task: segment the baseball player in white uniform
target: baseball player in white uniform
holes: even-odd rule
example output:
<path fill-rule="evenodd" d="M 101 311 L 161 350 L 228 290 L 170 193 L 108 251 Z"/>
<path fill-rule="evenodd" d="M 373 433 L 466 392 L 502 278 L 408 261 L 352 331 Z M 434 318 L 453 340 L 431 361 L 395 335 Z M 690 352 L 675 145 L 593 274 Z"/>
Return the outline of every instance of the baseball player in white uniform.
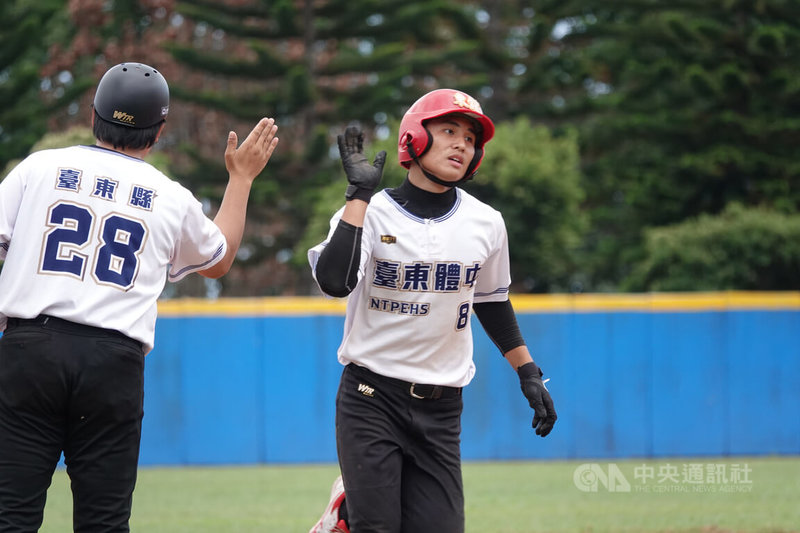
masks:
<path fill-rule="evenodd" d="M 230 176 L 222 204 L 213 222 L 204 215 L 199 201 L 187 190 L 144 161 L 163 129 L 169 108 L 169 88 L 159 71 L 140 63 L 123 63 L 108 70 L 99 82 L 94 100 L 93 127 L 97 145 L 40 151 L 23 160 L 0 184 L 0 260 L 5 260 L 0 275 L 0 341 L 0 533 L 37 531 L 42 523 L 47 488 L 62 451 L 72 483 L 75 532 L 127 532 L 137 468 L 142 418 L 144 356 L 153 346 L 157 301 L 167 278 L 174 282 L 193 272 L 217 279 L 229 270 L 241 241 L 250 186 L 269 160 L 278 142 L 274 120 L 262 118 L 239 148 L 237 135 L 230 131 L 224 159 Z"/>
<path fill-rule="evenodd" d="M 335 297 L 349 296 L 343 336 L 337 358 L 345 366 L 336 400 L 337 449 L 342 476 L 333 485 L 329 505 L 311 532 L 454 533 L 464 532 L 464 505 L 460 458 L 461 389 L 473 379 L 471 312 L 475 311 L 484 328 L 518 374 L 522 390 L 534 412 L 533 427 L 544 438 L 557 420 L 553 403 L 520 333 L 508 296 L 510 280 L 506 229 L 501 214 L 456 186 L 473 177 L 483 158 L 485 145 L 493 136 L 494 126 L 475 99 L 458 90 L 440 89 L 426 94 L 413 104 L 400 122 L 398 161 L 410 171 L 402 186 L 372 195 L 380 180 L 386 154 L 381 151 L 370 165 L 363 153 L 363 136 L 357 128 L 348 126 L 338 143 L 348 183 L 345 206 L 333 216 L 327 239 L 309 251 L 309 260 L 322 292 Z"/>

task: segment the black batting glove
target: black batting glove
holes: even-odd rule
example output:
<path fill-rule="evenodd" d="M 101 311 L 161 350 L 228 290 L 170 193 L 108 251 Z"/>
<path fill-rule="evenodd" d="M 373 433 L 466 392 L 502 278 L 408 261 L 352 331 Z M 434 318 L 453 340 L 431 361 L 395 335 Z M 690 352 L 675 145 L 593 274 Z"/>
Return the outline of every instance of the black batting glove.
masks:
<path fill-rule="evenodd" d="M 358 199 L 369 202 L 374 191 L 380 182 L 386 157 L 386 152 L 382 151 L 377 154 L 372 165 L 363 154 L 363 133 L 358 127 L 348 126 L 343 135 L 338 135 L 337 139 L 343 167 L 349 183 L 345 196 L 347 200 Z"/>
<path fill-rule="evenodd" d="M 552 399 L 542 379 L 543 371 L 533 362 L 528 362 L 517 369 L 521 387 L 523 393 L 528 400 L 530 406 L 535 412 L 532 424 L 536 434 L 544 437 L 548 435 L 552 430 L 557 418 Z"/>

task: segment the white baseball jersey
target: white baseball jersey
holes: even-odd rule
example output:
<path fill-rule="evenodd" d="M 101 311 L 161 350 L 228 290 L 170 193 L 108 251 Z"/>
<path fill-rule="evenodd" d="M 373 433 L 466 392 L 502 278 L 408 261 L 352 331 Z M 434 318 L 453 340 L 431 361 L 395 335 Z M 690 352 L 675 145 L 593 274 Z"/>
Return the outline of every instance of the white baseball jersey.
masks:
<path fill-rule="evenodd" d="M 443 216 L 432 219 L 422 219 L 406 211 L 391 198 L 385 190 L 373 196 L 366 213 L 361 243 L 361 259 L 358 284 L 349 296 L 342 342 L 338 350 L 338 359 L 343 364 L 354 362 L 380 374 L 412 382 L 460 387 L 467 385 L 475 375 L 472 353 L 471 312 L 473 302 L 507 301 L 510 278 L 506 229 L 501 213 L 458 188 L 455 206 Z M 309 260 L 313 271 L 320 253 L 329 242 L 343 211 L 342 207 L 331 220 L 331 230 L 326 241 L 309 250 Z"/>
<path fill-rule="evenodd" d="M 225 256 L 226 240 L 218 227 L 204 215 L 201 205 L 189 191 L 144 161 L 95 146 L 76 146 L 68 148 L 41 151 L 28 156 L 0 184 L 0 260 L 6 259 L 0 274 L 0 331 L 5 329 L 7 317 L 30 318 L 45 314 L 82 324 L 117 330 L 143 343 L 145 352 L 152 350 L 158 299 L 167 277 L 174 282 L 194 271 L 208 268 Z"/>

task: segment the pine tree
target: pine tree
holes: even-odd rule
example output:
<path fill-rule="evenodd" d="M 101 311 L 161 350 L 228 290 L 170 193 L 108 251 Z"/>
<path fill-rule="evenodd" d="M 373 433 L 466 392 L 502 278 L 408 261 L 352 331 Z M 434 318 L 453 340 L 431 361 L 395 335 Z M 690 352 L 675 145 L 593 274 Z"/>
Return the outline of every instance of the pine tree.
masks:
<path fill-rule="evenodd" d="M 63 12 L 66 2 L 62 0 L 43 0 L 36 2 L 28 2 L 21 0 L 8 0 L 0 4 L 0 171 L 11 162 L 27 155 L 29 149 L 47 130 L 50 114 L 75 94 L 69 74 L 63 74 L 59 81 L 58 72 L 53 79 L 43 78 L 40 69 L 46 61 L 48 49 L 64 22 Z"/>
<path fill-rule="evenodd" d="M 452 86 L 478 94 L 488 83 L 486 62 L 480 52 L 480 33 L 474 11 L 450 0 L 419 2 L 363 0 L 282 0 L 275 2 L 224 0 L 182 0 L 175 7 L 190 38 L 177 38 L 167 45 L 171 54 L 190 74 L 170 85 L 176 99 L 219 111 L 245 124 L 264 116 L 276 117 L 281 143 L 266 172 L 286 179 L 256 180 L 251 203 L 261 224 L 257 229 L 262 235 L 249 235 L 244 245 L 248 259 L 240 262 L 244 270 L 261 266 L 281 273 L 284 260 L 301 236 L 322 187 L 341 178 L 335 136 L 350 120 L 360 123 L 370 139 L 397 135 L 386 124 L 400 116 L 414 100 L 432 88 Z M 221 170 L 213 153 L 199 146 L 189 151 L 197 165 L 180 173 L 185 180 L 195 182 Z M 270 290 L 305 291 L 309 288 L 280 286 L 278 281 Z M 237 282 L 235 273 L 227 277 L 228 288 Z"/>
<path fill-rule="evenodd" d="M 799 111 L 800 3 L 793 0 L 762 2 L 728 0 L 717 2 L 661 2 L 654 0 L 591 2 L 577 0 L 539 2 L 532 27 L 531 56 L 535 58 L 519 86 L 521 111 L 555 122 L 580 123 L 585 183 L 594 232 L 586 243 L 594 289 L 613 288 L 626 277 L 633 259 L 641 256 L 643 228 L 672 224 L 703 213 L 717 214 L 733 201 L 795 213 L 800 207 L 800 164 L 795 147 L 800 131 Z"/>

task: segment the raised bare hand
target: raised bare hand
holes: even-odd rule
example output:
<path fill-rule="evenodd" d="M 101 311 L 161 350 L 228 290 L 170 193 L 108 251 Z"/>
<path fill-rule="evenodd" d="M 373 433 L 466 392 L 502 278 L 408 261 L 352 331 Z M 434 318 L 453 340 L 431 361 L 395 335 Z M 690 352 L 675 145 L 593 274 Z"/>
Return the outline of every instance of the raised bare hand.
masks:
<path fill-rule="evenodd" d="M 230 131 L 228 135 L 227 146 L 224 154 L 226 167 L 232 179 L 242 179 L 250 183 L 262 172 L 274 151 L 279 141 L 276 135 L 278 127 L 273 118 L 262 118 L 248 135 L 242 144 L 237 149 L 238 137 L 234 131 Z"/>

